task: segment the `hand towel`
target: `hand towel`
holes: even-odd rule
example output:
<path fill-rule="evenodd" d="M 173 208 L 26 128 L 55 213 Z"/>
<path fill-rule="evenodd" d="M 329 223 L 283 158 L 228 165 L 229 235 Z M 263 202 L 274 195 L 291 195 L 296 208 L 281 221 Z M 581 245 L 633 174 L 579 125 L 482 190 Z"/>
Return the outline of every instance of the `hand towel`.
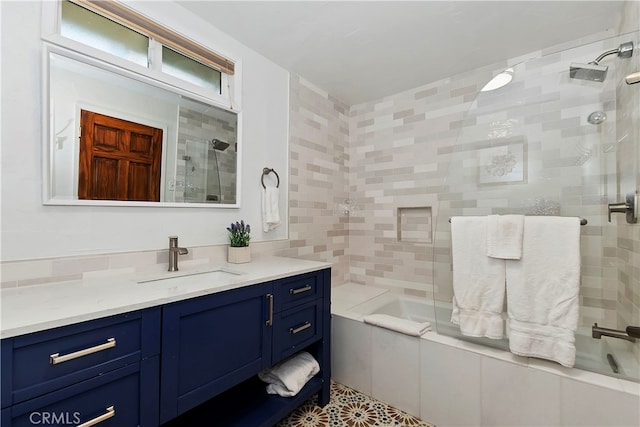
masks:
<path fill-rule="evenodd" d="M 491 258 L 486 256 L 487 228 L 487 217 L 467 216 L 465 217 L 452 217 L 451 222 L 453 274 L 453 309 L 451 322 L 459 325 L 462 334 L 474 337 L 486 337 L 499 340 L 503 337 L 504 323 L 501 314 L 503 308 L 505 289 L 505 260 Z"/>
<path fill-rule="evenodd" d="M 411 336 L 420 336 L 429 331 L 431 331 L 431 326 L 430 322 L 416 322 L 411 320 L 383 314 L 371 314 L 363 317 L 363 322 L 392 330 Z"/>
<path fill-rule="evenodd" d="M 489 215 L 487 228 L 487 256 L 494 258 L 505 259 L 520 259 L 522 254 L 522 244 L 524 225 L 524 215 Z"/>
<path fill-rule="evenodd" d="M 279 189 L 276 187 L 268 186 L 262 190 L 262 209 L 263 231 L 267 232 L 276 228 L 280 225 L 279 204 Z"/>
<path fill-rule="evenodd" d="M 525 220 L 522 257 L 520 261 L 506 261 L 507 303 L 510 326 L 509 336 L 511 353 L 552 360 L 571 368 L 575 361 L 575 332 L 578 326 L 580 269 L 580 219 L 571 217 L 527 216 Z"/>
<path fill-rule="evenodd" d="M 266 388 L 268 394 L 277 394 L 284 397 L 288 397 L 296 395 L 313 376 L 319 372 L 320 368 L 318 363 L 309 352 L 301 352 L 268 369 L 261 371 L 258 375 L 260 379 L 268 384 Z"/>

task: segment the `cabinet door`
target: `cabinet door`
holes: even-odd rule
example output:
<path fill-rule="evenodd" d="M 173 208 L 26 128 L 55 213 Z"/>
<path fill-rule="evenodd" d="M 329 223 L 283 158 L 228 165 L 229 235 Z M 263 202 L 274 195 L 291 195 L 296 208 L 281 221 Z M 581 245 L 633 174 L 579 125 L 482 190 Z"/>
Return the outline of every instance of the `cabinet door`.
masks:
<path fill-rule="evenodd" d="M 3 427 L 17 427 L 38 425 L 77 425 L 90 422 L 106 427 L 143 426 L 152 427 L 158 425 L 157 416 L 157 403 L 150 408 L 143 406 L 141 396 L 145 393 L 152 394 L 155 389 L 153 383 L 145 383 L 144 364 L 149 364 L 152 371 L 158 367 L 157 357 L 136 363 L 40 397 L 13 406 L 3 411 Z"/>
<path fill-rule="evenodd" d="M 11 399 L 13 404 L 28 400 L 111 371 L 159 353 L 160 345 L 159 329 L 160 325 L 160 309 L 154 308 L 80 323 L 20 336 L 2 343 L 3 407 L 6 399 Z M 4 392 L 9 392 L 6 398 Z"/>
<path fill-rule="evenodd" d="M 165 422 L 211 398 L 231 387 L 255 375 L 262 369 L 270 366 L 271 342 L 271 329 L 266 323 L 269 317 L 269 299 L 267 295 L 272 293 L 272 284 L 261 284 L 167 305 L 163 309 L 161 379 L 161 408 L 160 421 Z"/>

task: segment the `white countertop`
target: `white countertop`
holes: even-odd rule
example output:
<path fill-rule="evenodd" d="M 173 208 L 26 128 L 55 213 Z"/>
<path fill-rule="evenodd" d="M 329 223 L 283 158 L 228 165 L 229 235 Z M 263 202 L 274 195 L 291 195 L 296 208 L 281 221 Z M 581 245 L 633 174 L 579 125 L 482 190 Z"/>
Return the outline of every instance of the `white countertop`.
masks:
<path fill-rule="evenodd" d="M 263 257 L 246 264 L 231 264 L 225 263 L 181 269 L 177 272 L 169 272 L 158 274 L 142 274 L 86 280 L 80 280 L 4 289 L 0 293 L 0 338 L 6 338 L 156 306 L 260 283 L 285 277 L 319 270 L 330 267 L 328 263 L 281 257 Z M 172 283 L 164 280 L 138 283 L 147 280 L 181 276 L 210 271 L 219 268 L 240 273 L 236 275 L 229 275 L 215 282 L 202 275 L 195 274 L 189 283 Z"/>

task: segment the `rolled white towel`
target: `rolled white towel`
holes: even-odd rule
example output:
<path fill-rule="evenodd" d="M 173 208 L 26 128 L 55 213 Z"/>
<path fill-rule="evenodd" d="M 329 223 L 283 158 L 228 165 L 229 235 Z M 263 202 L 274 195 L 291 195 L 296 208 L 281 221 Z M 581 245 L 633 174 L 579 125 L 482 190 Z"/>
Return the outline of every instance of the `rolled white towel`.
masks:
<path fill-rule="evenodd" d="M 268 369 L 261 371 L 258 375 L 260 379 L 268 384 L 266 389 L 268 394 L 277 394 L 284 397 L 295 396 L 313 376 L 319 372 L 320 368 L 318 363 L 309 352 L 301 352 Z"/>
<path fill-rule="evenodd" d="M 403 333 L 404 334 L 412 336 L 419 336 L 431 330 L 431 326 L 430 322 L 416 322 L 411 320 L 383 314 L 371 314 L 363 317 L 363 321 L 366 323 Z"/>

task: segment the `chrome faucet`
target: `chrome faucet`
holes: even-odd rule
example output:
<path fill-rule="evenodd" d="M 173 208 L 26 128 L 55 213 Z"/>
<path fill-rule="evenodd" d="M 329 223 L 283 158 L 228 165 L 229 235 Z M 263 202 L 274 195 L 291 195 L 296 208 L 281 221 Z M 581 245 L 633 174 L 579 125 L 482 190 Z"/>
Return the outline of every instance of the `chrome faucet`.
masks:
<path fill-rule="evenodd" d="M 189 253 L 188 248 L 178 247 L 178 236 L 169 236 L 169 262 L 168 271 L 178 271 L 178 255 L 184 255 Z"/>
<path fill-rule="evenodd" d="M 625 340 L 636 343 L 636 337 L 640 337 L 638 330 L 640 330 L 640 328 L 631 326 L 627 327 L 626 331 L 599 327 L 596 322 L 592 327 L 592 338 L 599 339 L 603 336 L 606 336 Z"/>

